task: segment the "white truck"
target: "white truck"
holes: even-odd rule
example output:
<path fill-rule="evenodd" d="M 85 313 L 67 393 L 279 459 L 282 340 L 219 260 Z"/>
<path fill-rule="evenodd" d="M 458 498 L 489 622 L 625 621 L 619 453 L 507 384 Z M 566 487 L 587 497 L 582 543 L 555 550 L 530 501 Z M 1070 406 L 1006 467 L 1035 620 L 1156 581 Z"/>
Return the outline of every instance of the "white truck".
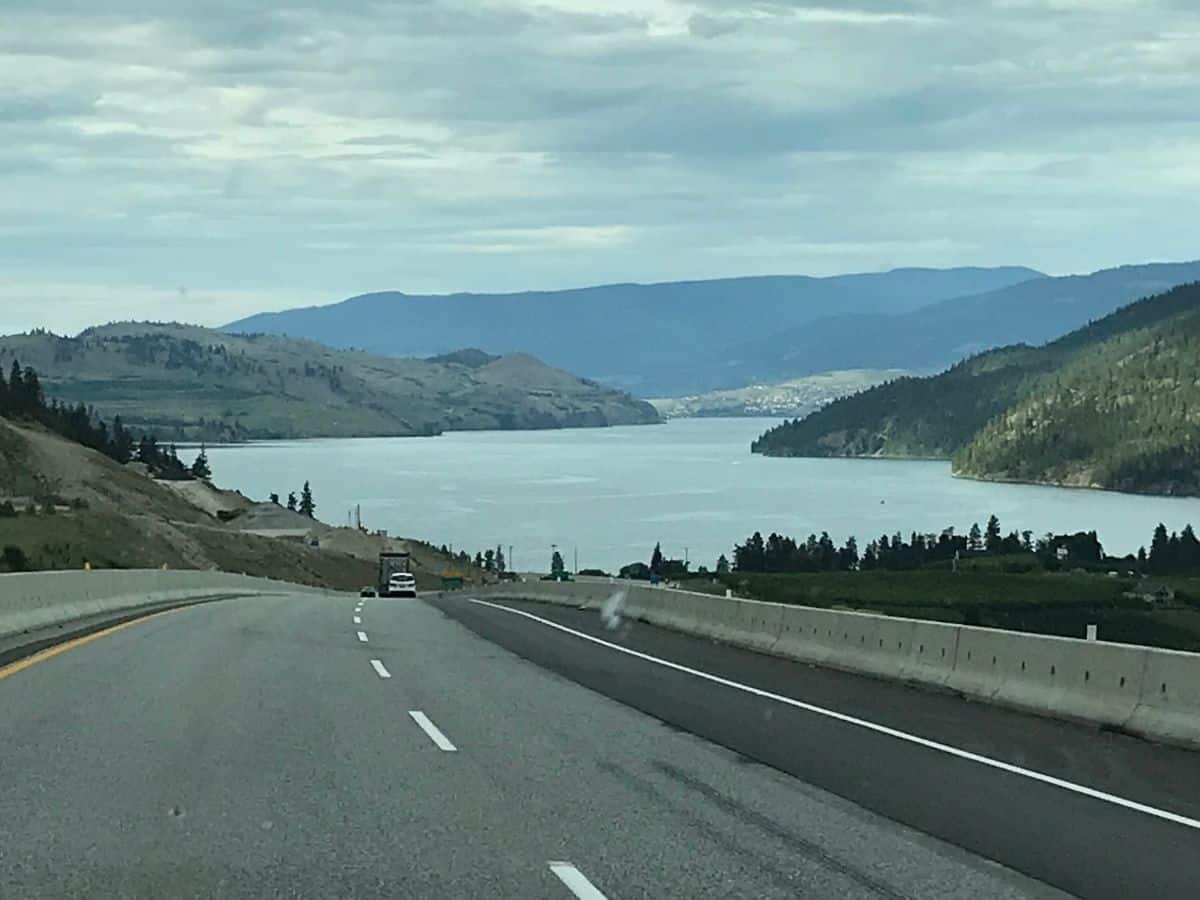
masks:
<path fill-rule="evenodd" d="M 406 551 L 386 551 L 379 554 L 378 591 L 380 597 L 399 596 L 416 597 L 417 593 L 415 576 L 411 572 L 411 554 Z"/>

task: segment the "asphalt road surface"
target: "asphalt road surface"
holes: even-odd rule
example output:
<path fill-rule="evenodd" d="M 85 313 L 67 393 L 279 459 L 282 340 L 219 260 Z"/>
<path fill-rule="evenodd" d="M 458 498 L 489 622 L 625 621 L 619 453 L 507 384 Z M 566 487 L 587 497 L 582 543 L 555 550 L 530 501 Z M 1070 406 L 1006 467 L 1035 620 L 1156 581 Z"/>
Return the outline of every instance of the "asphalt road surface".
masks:
<path fill-rule="evenodd" d="M 435 608 L 422 600 L 297 596 L 229 600 L 156 615 L 0 668 L 0 897 L 214 897 L 813 898 L 1063 897 L 1043 882 L 922 832 L 820 788 L 823 777 L 792 777 L 791 770 L 737 745 L 766 731 L 795 760 L 836 739 L 809 722 L 823 717 L 658 665 L 508 611 L 452 599 Z M 1151 840 L 1165 843 L 1167 856 L 1195 836 L 1188 828 L 1110 805 L 1109 872 Z M 928 775 L 901 751 L 878 754 L 868 742 L 839 744 L 848 766 L 873 773 L 867 782 L 909 784 Z M 979 788 L 965 759 L 925 787 L 948 803 Z M 730 649 L 639 627 L 621 636 L 623 641 L 675 641 L 723 666 Z M 1058 820 L 1095 813 L 1072 805 L 1100 802 L 1072 795 L 1058 798 Z M 682 712 L 638 711 L 656 696 Z M 1028 793 L 1028 819 L 1046 813 L 1038 796 Z M 1131 896 L 1171 896 L 1152 882 Z M 1017 802 L 1017 789 L 1005 783 L 1000 801 Z"/>

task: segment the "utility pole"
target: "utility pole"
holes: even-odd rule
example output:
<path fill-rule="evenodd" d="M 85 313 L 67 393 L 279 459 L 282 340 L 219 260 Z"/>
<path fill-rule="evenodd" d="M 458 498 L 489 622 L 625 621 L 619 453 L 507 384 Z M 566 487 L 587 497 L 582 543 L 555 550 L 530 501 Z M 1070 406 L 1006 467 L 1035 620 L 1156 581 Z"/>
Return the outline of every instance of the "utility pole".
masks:
<path fill-rule="evenodd" d="M 578 549 L 576 546 L 574 549 L 574 574 L 578 576 Z"/>
<path fill-rule="evenodd" d="M 509 544 L 508 548 L 507 567 L 509 571 L 516 572 L 516 568 L 513 559 L 513 545 Z"/>

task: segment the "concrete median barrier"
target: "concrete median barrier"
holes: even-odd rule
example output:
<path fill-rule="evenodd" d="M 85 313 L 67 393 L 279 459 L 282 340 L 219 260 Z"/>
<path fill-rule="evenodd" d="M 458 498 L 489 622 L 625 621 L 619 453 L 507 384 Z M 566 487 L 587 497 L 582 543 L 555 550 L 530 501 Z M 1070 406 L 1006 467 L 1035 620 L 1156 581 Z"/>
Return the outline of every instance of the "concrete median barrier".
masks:
<path fill-rule="evenodd" d="M 580 598 L 597 607 L 615 591 L 625 590 L 624 615 L 656 625 L 795 660 L 958 692 L 967 696 L 1036 713 L 1089 722 L 1187 746 L 1200 746 L 1200 654 L 883 616 L 875 614 L 781 605 L 621 582 L 580 586 L 573 584 L 507 585 L 507 596 L 580 604 Z"/>
<path fill-rule="evenodd" d="M 142 607 L 158 606 L 210 595 L 235 593 L 250 595 L 302 591 L 322 592 L 315 588 L 221 572 L 157 570 L 96 570 L 92 571 L 25 573 L 0 575 L 0 639 L 9 639 L 87 619 L 130 612 Z"/>
<path fill-rule="evenodd" d="M 1196 661 L 1199 655 L 1174 651 L 1154 651 L 1145 653 L 1145 667 L 1138 682 L 1139 690 L 1138 702 L 1127 723 L 1127 728 L 1137 733 L 1150 734 L 1177 742 L 1200 744 L 1200 673 Z"/>

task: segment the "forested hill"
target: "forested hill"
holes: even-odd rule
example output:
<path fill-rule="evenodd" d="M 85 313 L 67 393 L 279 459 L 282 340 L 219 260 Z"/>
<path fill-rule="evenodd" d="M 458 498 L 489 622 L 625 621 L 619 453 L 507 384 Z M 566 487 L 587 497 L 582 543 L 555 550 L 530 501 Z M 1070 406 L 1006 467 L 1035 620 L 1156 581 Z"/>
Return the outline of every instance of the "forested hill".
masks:
<path fill-rule="evenodd" d="M 973 477 L 1098 487 L 1151 493 L 1200 494 L 1200 282 L 1140 301 L 1044 347 L 1012 346 L 973 357 L 934 377 L 900 379 L 835 402 L 806 418 L 774 428 L 753 444 L 753 451 L 776 456 L 893 456 L 952 457 L 956 474 Z"/>
<path fill-rule="evenodd" d="M 651 404 L 543 364 L 525 353 L 497 357 L 475 351 L 464 351 L 434 360 L 392 358 L 330 348 L 311 341 L 263 335 L 233 335 L 187 325 L 127 323 L 89 329 L 73 339 L 42 332 L 0 338 L 0 367 L 16 362 L 37 369 L 46 395 L 71 404 L 84 403 L 106 419 L 119 415 L 127 427 L 169 440 L 219 441 L 276 438 L 427 435 L 451 430 L 532 429 L 650 423 L 661 421 Z"/>

